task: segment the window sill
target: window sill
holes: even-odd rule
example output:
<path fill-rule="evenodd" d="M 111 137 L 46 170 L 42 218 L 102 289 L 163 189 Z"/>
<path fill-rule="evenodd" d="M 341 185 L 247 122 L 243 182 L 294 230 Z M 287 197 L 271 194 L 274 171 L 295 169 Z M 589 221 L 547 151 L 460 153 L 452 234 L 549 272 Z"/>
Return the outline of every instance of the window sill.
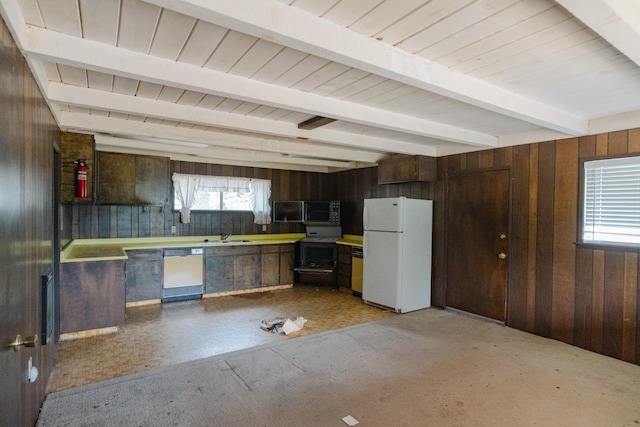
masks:
<path fill-rule="evenodd" d="M 636 252 L 640 253 L 640 245 L 636 245 L 619 243 L 595 242 L 576 242 L 575 245 L 579 248 L 597 250 L 611 251 L 632 252 Z"/>

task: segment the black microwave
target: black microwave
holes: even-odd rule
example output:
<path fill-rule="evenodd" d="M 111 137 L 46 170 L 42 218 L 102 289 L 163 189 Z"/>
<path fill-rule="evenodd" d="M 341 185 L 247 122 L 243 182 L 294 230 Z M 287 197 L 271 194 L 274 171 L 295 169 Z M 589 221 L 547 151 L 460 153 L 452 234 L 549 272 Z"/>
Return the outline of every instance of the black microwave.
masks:
<path fill-rule="evenodd" d="M 323 224 L 340 225 L 340 201 L 334 201 L 304 201 L 304 222 L 307 224 Z"/>

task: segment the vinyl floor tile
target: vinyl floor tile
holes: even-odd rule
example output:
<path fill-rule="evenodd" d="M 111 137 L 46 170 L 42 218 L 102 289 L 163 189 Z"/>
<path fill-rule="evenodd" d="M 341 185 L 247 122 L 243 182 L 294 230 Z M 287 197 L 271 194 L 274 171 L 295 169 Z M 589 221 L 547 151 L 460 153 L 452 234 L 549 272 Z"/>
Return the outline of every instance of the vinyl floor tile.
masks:
<path fill-rule="evenodd" d="M 60 342 L 57 347 L 56 361 L 46 392 L 53 392 L 121 376 L 160 366 L 164 366 L 211 356 L 264 344 L 395 316 L 394 313 L 364 304 L 362 300 L 347 292 L 334 290 L 330 288 L 305 285 L 297 285 L 290 289 L 154 305 L 131 307 L 126 310 L 127 322 L 115 333 Z M 283 317 L 295 318 L 301 316 L 308 320 L 302 330 L 288 336 L 263 331 L 260 327 L 262 320 Z"/>

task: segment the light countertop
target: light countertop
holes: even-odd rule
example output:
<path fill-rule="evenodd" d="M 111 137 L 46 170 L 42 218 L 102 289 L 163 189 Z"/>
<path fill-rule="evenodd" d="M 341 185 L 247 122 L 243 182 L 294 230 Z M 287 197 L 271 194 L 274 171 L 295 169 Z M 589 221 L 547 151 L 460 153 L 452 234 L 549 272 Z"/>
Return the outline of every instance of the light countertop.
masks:
<path fill-rule="evenodd" d="M 249 240 L 245 242 L 222 243 L 219 236 L 191 236 L 169 237 L 123 238 L 87 239 L 77 239 L 68 244 L 61 253 L 61 263 L 72 262 L 93 261 L 124 260 L 128 259 L 125 250 L 146 249 L 158 249 L 174 247 L 200 247 L 228 245 L 254 245 L 277 244 L 287 244 L 294 243 L 305 237 L 305 233 L 291 233 L 287 234 L 234 235 L 230 236 L 228 240 Z"/>
<path fill-rule="evenodd" d="M 343 239 L 337 240 L 337 244 L 362 247 L 363 243 L 363 237 L 358 235 L 354 235 L 344 234 L 342 238 Z"/>

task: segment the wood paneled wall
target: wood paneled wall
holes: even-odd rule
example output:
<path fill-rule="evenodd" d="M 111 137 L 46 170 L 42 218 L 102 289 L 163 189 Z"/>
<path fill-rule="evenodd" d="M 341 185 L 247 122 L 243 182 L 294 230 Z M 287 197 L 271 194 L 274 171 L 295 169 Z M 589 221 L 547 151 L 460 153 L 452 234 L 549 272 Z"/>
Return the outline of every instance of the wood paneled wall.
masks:
<path fill-rule="evenodd" d="M 507 311 L 507 324 L 512 327 L 561 341 L 640 365 L 640 335 L 638 331 L 640 320 L 640 280 L 638 272 L 638 251 L 581 245 L 578 236 L 581 161 L 604 156 L 626 155 L 640 152 L 640 129 L 634 129 L 586 137 L 560 140 L 452 156 L 442 159 L 445 177 L 460 170 L 478 170 L 494 168 L 507 168 L 511 170 L 512 186 L 511 238 Z M 446 285 L 446 279 L 435 284 L 443 290 Z"/>
<path fill-rule="evenodd" d="M 41 276 L 52 273 L 53 205 L 53 172 L 54 144 L 59 143 L 59 130 L 24 59 L 17 48 L 4 22 L 0 19 L 0 130 L 0 180 L 4 183 L 0 193 L 2 226 L 0 233 L 0 327 L 3 331 L 3 341 L 6 334 L 27 336 L 41 333 Z M 34 348 L 25 348 L 19 353 L 3 349 L 0 358 L 1 368 L 13 367 L 8 358 L 22 358 L 19 371 L 2 371 L 3 381 L 1 403 L 13 393 L 18 393 L 20 405 L 0 409 L 0 417 L 9 425 L 34 425 L 44 396 L 46 384 L 53 365 L 55 349 L 53 344 L 43 346 L 39 344 Z M 38 380 L 33 384 L 26 383 L 25 375 L 28 357 L 33 357 L 33 362 L 40 372 Z"/>
<path fill-rule="evenodd" d="M 254 218 L 252 212 L 214 213 L 192 212 L 190 224 L 180 224 L 180 215 L 169 207 L 151 206 L 147 207 L 137 206 L 65 205 L 64 218 L 71 230 L 71 238 L 103 238 L 171 236 L 171 226 L 176 225 L 177 236 L 232 234 L 291 233 L 303 233 L 305 228 L 299 223 L 272 223 L 262 232 L 262 227 L 253 223 Z M 332 189 L 327 174 L 211 164 L 171 161 L 171 172 L 220 176 L 232 176 L 272 180 L 271 200 L 319 200 L 331 198 Z"/>
<path fill-rule="evenodd" d="M 343 232 L 354 234 L 362 233 L 361 215 L 364 198 L 401 196 L 434 199 L 434 260 L 432 286 L 432 305 L 446 307 L 446 227 L 456 225 L 446 223 L 446 184 L 449 177 L 459 172 L 504 169 L 510 170 L 512 180 L 511 197 L 511 231 L 507 318 L 508 326 L 558 340 L 640 365 L 640 277 L 638 251 L 578 245 L 579 181 L 581 161 L 598 157 L 640 153 L 640 128 L 592 136 L 496 149 L 438 158 L 438 182 L 385 185 L 377 185 L 377 168 L 360 169 L 332 174 L 329 178 L 335 191 L 331 197 L 342 200 L 347 220 L 343 223 Z"/>

